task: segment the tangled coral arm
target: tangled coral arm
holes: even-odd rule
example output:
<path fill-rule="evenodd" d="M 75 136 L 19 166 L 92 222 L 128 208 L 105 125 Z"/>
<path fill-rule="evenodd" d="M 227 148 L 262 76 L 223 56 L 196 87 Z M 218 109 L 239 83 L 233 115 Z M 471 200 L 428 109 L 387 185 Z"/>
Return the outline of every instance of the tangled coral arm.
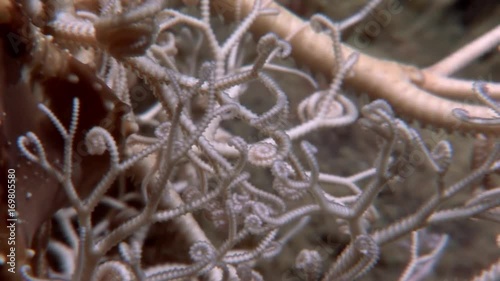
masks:
<path fill-rule="evenodd" d="M 423 124 L 432 126 L 450 131 L 458 131 L 467 133 L 478 132 L 493 135 L 499 134 L 499 127 L 480 124 L 470 124 L 461 122 L 451 114 L 454 108 L 463 109 L 473 116 L 485 118 L 490 118 L 496 115 L 486 107 L 473 105 L 462 102 L 446 99 L 423 88 L 440 88 L 461 85 L 460 89 L 473 95 L 472 83 L 443 77 L 428 70 L 422 70 L 415 67 L 396 62 L 375 58 L 361 53 L 357 62 L 352 69 L 352 75 L 346 77 L 345 84 L 362 93 L 367 93 L 372 99 L 385 99 L 394 107 L 397 112 L 410 119 L 419 121 Z M 253 34 L 258 37 L 270 32 L 275 33 L 282 38 L 292 38 L 290 42 L 292 46 L 292 56 L 299 64 L 306 65 L 314 71 L 330 76 L 335 66 L 335 59 L 331 45 L 331 40 L 328 36 L 317 33 L 305 22 L 298 17 L 276 3 L 270 0 L 267 7 L 280 11 L 278 15 L 259 17 L 251 27 Z M 227 19 L 231 19 L 235 13 L 236 2 L 240 2 L 242 15 L 248 14 L 254 4 L 253 0 L 216 0 L 211 2 L 215 10 L 222 13 Z M 342 46 L 344 55 L 347 56 L 356 50 L 344 44 Z M 498 84 L 493 84 L 490 90 L 496 96 L 499 89 Z"/>

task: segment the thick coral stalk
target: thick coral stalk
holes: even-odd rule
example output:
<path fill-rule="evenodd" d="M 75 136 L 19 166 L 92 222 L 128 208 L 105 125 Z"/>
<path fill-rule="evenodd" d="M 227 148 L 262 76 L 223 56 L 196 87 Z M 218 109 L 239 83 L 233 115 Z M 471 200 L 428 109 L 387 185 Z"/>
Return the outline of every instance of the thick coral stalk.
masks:
<path fill-rule="evenodd" d="M 458 108 L 465 110 L 472 116 L 490 118 L 495 116 L 493 112 L 486 107 L 467 104 L 462 102 L 453 101 L 433 94 L 419 87 L 425 84 L 426 77 L 433 77 L 433 73 L 400 63 L 376 58 L 360 53 L 358 61 L 353 68 L 351 76 L 346 77 L 345 84 L 362 93 L 367 93 L 372 99 L 386 99 L 398 113 L 412 120 L 416 120 L 424 124 L 451 131 L 458 131 L 467 133 L 479 132 L 491 135 L 495 135 L 500 133 L 499 127 L 479 124 L 467 124 L 460 121 L 452 115 L 453 109 Z M 259 17 L 252 26 L 251 30 L 254 35 L 259 37 L 267 33 L 272 32 L 283 38 L 291 38 L 292 50 L 292 57 L 300 64 L 305 65 L 314 71 L 330 76 L 335 66 L 335 58 L 333 53 L 331 39 L 327 36 L 315 32 L 306 22 L 271 0 L 266 7 L 278 10 L 280 14 L 268 16 Z M 234 17 L 236 1 L 232 0 L 212 0 L 213 8 L 229 20 Z M 241 0 L 241 12 L 243 16 L 250 12 L 255 0 Z M 356 50 L 343 43 L 342 47 L 345 57 Z M 472 96 L 472 82 L 469 89 Z"/>

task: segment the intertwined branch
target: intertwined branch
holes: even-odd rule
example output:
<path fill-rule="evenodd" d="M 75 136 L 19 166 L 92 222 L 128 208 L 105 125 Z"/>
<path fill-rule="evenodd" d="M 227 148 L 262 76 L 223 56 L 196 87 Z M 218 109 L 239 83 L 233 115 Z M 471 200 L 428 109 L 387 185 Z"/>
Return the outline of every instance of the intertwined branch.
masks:
<path fill-rule="evenodd" d="M 18 57 L 22 58 L 23 75 L 16 82 L 25 86 L 22 95 L 38 104 L 39 118 L 31 120 L 34 125 L 18 136 L 16 153 L 28 160 L 5 158 L 8 165 L 17 165 L 29 176 L 35 163 L 54 184 L 40 184 L 49 193 L 64 192 L 68 208 L 63 208 L 53 216 L 57 232 L 48 234 L 32 260 L 22 265 L 21 277 L 27 280 L 63 279 L 68 280 L 168 280 L 208 278 L 214 280 L 263 280 L 257 262 L 281 259 L 290 241 L 297 238 L 315 216 L 322 215 L 337 223 L 332 232 L 349 236 L 342 250 L 331 257 L 322 257 L 316 250 L 302 249 L 295 259 L 296 272 L 307 280 L 354 280 L 366 274 L 376 266 L 386 244 L 411 234 L 410 261 L 400 280 L 413 280 L 429 274 L 445 250 L 448 236 L 427 234 L 428 226 L 453 220 L 473 218 L 499 223 L 500 188 L 470 190 L 478 181 L 500 169 L 500 145 L 495 142 L 473 169 L 454 182 L 448 182 L 447 175 L 453 165 L 453 146 L 446 139 L 432 145 L 426 144 L 418 131 L 407 124 L 400 115 L 454 131 L 475 131 L 494 136 L 500 129 L 500 107 L 494 99 L 498 94 L 498 85 L 454 80 L 438 73 L 450 73 L 449 60 L 425 70 L 370 57 L 341 43 L 341 33 L 364 17 L 380 0 L 370 1 L 360 12 L 345 20 L 336 22 L 323 15 L 314 15 L 307 24 L 272 1 L 256 0 L 201 0 L 198 9 L 188 6 L 193 2 L 99 0 L 95 1 L 25 1 L 22 6 L 12 5 L 7 12 L 17 15 L 3 20 L 3 31 L 24 32 Z M 316 155 L 323 152 L 305 139 L 312 131 L 358 125 L 376 141 L 371 147 L 378 154 L 371 167 L 348 177 L 337 175 L 335 171 L 322 171 Z M 401 171 L 400 162 L 410 162 L 416 154 L 430 169 L 433 176 L 429 184 L 434 191 L 411 211 L 390 222 L 381 216 L 378 195 L 390 185 L 405 185 L 406 176 Z M 314 89 L 298 106 L 299 124 L 289 124 L 289 96 L 270 72 L 300 77 Z M 289 57 L 329 76 L 329 84 L 322 88 L 308 73 L 279 63 Z M 252 84 L 263 86 L 269 106 L 262 110 L 243 103 L 241 96 L 253 94 Z M 148 263 L 144 261 L 157 247 L 148 246 L 148 239 L 176 249 L 177 255 Z M 375 100 L 359 109 L 342 90 L 344 84 L 369 95 Z M 469 105 L 439 97 L 454 88 L 461 94 L 473 94 L 483 105 Z M 158 238 L 159 224 L 183 238 L 180 243 Z M 225 124 L 238 122 L 255 133 L 258 139 L 231 131 Z M 245 44 L 249 32 L 256 34 L 255 56 L 249 56 Z M 214 22 L 219 14 L 235 21 L 234 27 L 218 27 Z M 11 92 L 7 89 L 0 108 L 20 105 L 8 104 Z M 8 53 L 2 56 L 5 66 L 14 65 Z M 17 120 L 2 117 L 1 124 L 15 125 Z M 269 177 L 259 182 L 252 175 L 259 172 Z M 138 101 L 135 92 L 138 88 L 148 97 Z M 481 279 L 496 275 L 494 265 Z M 60 268 L 47 263 L 48 258 L 59 260 Z M 30 208 L 26 207 L 21 215 L 28 220 Z M 219 39 L 221 30 L 230 34 L 224 39 Z M 25 184 L 20 190 L 29 192 L 33 188 Z M 74 85 L 85 88 L 83 93 L 77 92 Z M 498 38 L 495 29 L 487 38 Z M 419 252 L 433 248 L 426 256 Z M 85 170 L 84 163 L 96 165 Z M 2 142 L 7 136 L 2 126 Z"/>
<path fill-rule="evenodd" d="M 466 81 L 445 77 L 451 72 L 450 68 L 455 71 L 465 62 L 470 62 L 469 56 L 452 56 L 447 60 L 436 66 L 428 69 L 421 69 L 403 63 L 379 59 L 360 52 L 358 62 L 353 66 L 352 75 L 346 76 L 345 83 L 360 92 L 366 93 L 373 99 L 383 99 L 388 101 L 398 113 L 412 120 L 417 120 L 423 124 L 430 125 L 450 131 L 474 132 L 497 135 L 499 131 L 499 127 L 482 124 L 465 124 L 458 122 L 452 113 L 453 109 L 460 108 L 475 116 L 487 118 L 495 115 L 483 106 L 471 105 L 461 101 L 455 101 L 447 98 L 474 97 L 472 85 L 474 81 Z M 249 30 L 258 37 L 270 32 L 274 33 L 283 38 L 287 38 L 292 46 L 292 56 L 300 64 L 305 65 L 311 69 L 330 77 L 338 59 L 331 47 L 331 41 L 329 37 L 315 32 L 308 24 L 287 10 L 272 1 L 268 1 L 267 7 L 280 11 L 276 16 L 259 17 Z M 500 44 L 500 26 L 495 28 L 475 43 L 462 53 L 471 54 L 476 57 L 484 52 Z M 212 0 L 212 5 L 218 9 L 224 11 L 223 15 L 227 18 L 231 19 L 235 13 L 236 3 L 239 3 L 242 15 L 248 14 L 254 4 L 253 0 L 234 1 L 230 0 Z M 488 86 L 493 97 L 500 97 L 500 84 L 491 82 Z M 352 53 L 358 51 L 346 44 L 342 44 L 342 52 L 347 56 Z"/>

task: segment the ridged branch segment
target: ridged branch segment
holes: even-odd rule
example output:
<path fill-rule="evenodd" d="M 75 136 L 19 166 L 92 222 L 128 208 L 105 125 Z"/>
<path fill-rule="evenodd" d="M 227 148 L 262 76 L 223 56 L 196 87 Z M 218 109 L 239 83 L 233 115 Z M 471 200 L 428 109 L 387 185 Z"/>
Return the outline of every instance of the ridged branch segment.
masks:
<path fill-rule="evenodd" d="M 469 124 L 460 121 L 452 115 L 452 109 L 459 108 L 465 110 L 472 116 L 486 118 L 491 118 L 496 116 L 489 108 L 450 100 L 434 95 L 418 87 L 412 81 L 423 79 L 424 75 L 419 68 L 395 62 L 379 59 L 360 53 L 358 61 L 352 69 L 353 75 L 346 77 L 345 84 L 360 92 L 368 94 L 372 99 L 386 99 L 398 113 L 406 118 L 418 121 L 424 125 L 445 129 L 449 132 L 478 133 L 484 133 L 490 135 L 500 135 L 500 126 L 490 126 L 478 124 Z M 331 39 L 325 35 L 317 33 L 301 19 L 279 5 L 271 1 L 267 8 L 279 10 L 279 14 L 259 17 L 250 28 L 251 32 L 257 37 L 272 32 L 283 38 L 288 38 L 295 32 L 300 31 L 291 38 L 293 58 L 300 64 L 306 65 L 314 71 L 322 73 L 330 77 L 335 67 L 335 59 Z M 230 20 L 234 17 L 236 1 L 232 0 L 215 0 L 211 2 L 217 11 L 222 12 L 223 16 Z M 255 0 L 241 0 L 241 15 L 249 14 Z M 356 50 L 344 44 L 342 47 L 345 57 Z"/>

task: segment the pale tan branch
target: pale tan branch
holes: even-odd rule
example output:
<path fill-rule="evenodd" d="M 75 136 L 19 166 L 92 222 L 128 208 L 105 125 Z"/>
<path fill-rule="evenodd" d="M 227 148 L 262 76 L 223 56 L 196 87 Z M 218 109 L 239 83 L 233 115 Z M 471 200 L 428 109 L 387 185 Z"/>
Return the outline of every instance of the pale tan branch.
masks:
<path fill-rule="evenodd" d="M 394 107 L 397 112 L 410 119 L 418 120 L 422 123 L 452 131 L 471 132 L 480 132 L 491 135 L 500 133 L 499 126 L 488 126 L 480 124 L 465 124 L 456 119 L 452 114 L 452 109 L 459 108 L 467 111 L 473 116 L 488 118 L 495 117 L 494 113 L 486 107 L 467 104 L 446 99 L 432 94 L 422 89 L 413 82 L 418 75 L 422 75 L 420 70 L 414 67 L 395 62 L 378 59 L 361 53 L 358 62 L 353 68 L 353 75 L 346 78 L 345 84 L 363 93 L 367 93 L 372 99 L 385 99 Z M 297 63 L 306 65 L 314 71 L 318 72 L 330 77 L 335 64 L 335 59 L 330 38 L 324 35 L 314 32 L 310 26 L 303 27 L 305 22 L 276 3 L 271 3 L 268 7 L 279 11 L 279 15 L 259 17 L 251 27 L 251 31 L 257 38 L 271 31 L 282 38 L 288 38 L 293 31 L 300 30 L 291 40 L 293 57 Z M 228 20 L 234 15 L 234 0 L 215 0 L 211 2 Z M 242 16 L 248 14 L 255 0 L 242 0 L 241 5 Z M 346 57 L 356 50 L 344 44 L 343 52 Z"/>
<path fill-rule="evenodd" d="M 478 81 L 468 80 L 463 80 L 447 77 L 424 70 L 423 70 L 419 76 L 414 78 L 413 82 L 423 89 L 436 95 L 443 97 L 455 99 L 464 99 L 477 100 L 473 90 L 473 83 Z M 487 84 L 490 96 L 494 99 L 500 99 L 500 83 L 496 83 L 484 82 Z"/>
<path fill-rule="evenodd" d="M 500 24 L 488 32 L 454 52 L 450 55 L 425 70 L 445 76 L 447 76 L 461 69 L 485 53 L 496 47 L 500 44 Z"/>

